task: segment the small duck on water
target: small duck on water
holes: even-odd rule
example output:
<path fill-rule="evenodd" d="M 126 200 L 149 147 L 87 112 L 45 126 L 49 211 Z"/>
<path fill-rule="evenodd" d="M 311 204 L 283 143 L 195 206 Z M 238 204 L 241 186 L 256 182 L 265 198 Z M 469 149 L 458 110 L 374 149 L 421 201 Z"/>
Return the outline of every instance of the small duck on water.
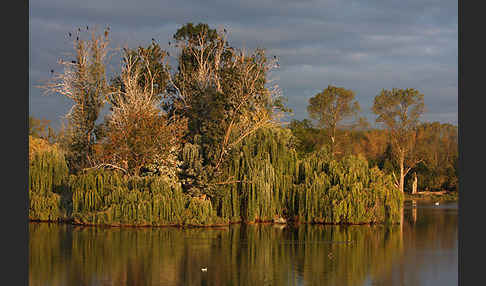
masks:
<path fill-rule="evenodd" d="M 201 268 L 202 273 L 203 272 L 207 272 L 207 267 L 203 268 Z"/>
<path fill-rule="evenodd" d="M 438 206 L 439 204 L 439 202 L 435 202 L 435 205 Z"/>

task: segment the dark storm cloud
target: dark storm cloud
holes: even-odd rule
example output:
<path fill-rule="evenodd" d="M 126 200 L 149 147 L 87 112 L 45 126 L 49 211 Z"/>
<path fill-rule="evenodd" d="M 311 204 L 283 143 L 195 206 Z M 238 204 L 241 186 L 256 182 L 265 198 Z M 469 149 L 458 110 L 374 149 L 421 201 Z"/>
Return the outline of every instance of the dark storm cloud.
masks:
<path fill-rule="evenodd" d="M 381 89 L 414 87 L 424 93 L 428 112 L 424 116 L 424 120 L 457 123 L 457 1 L 437 0 L 397 1 L 393 0 L 357 1 L 263 1 L 259 0 L 243 1 L 114 1 L 77 1 L 47 0 L 30 2 L 30 113 L 36 116 L 48 118 L 55 121 L 67 112 L 69 102 L 58 97 L 41 97 L 39 90 L 33 87 L 39 80 L 48 78 L 50 70 L 60 56 L 72 51 L 72 47 L 65 37 L 68 32 L 87 25 L 101 29 L 109 25 L 111 29 L 112 43 L 114 47 L 145 45 L 154 37 L 164 48 L 179 26 L 187 22 L 205 22 L 214 27 L 223 26 L 229 30 L 229 40 L 233 46 L 251 48 L 264 47 L 269 55 L 280 57 L 281 68 L 270 75 L 276 79 L 297 119 L 307 118 L 306 106 L 309 98 L 331 84 L 345 87 L 354 90 L 366 116 L 373 120 L 370 110 L 373 99 Z"/>

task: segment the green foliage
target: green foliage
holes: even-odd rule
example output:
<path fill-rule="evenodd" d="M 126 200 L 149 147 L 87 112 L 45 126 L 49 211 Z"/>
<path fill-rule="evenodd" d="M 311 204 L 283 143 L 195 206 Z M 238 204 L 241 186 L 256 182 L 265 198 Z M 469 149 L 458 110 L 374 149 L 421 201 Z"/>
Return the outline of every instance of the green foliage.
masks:
<path fill-rule="evenodd" d="M 346 157 L 339 161 L 331 159 L 330 152 L 325 148 L 299 160 L 296 152 L 293 148 L 293 138 L 289 130 L 276 128 L 262 130 L 244 142 L 239 150 L 234 152 L 231 163 L 226 168 L 226 176 L 238 182 L 234 185 L 228 184 L 224 188 L 218 215 L 229 218 L 239 215 L 246 222 L 267 221 L 277 217 L 285 217 L 303 222 L 326 223 L 370 223 L 399 222 L 401 205 L 403 197 L 394 186 L 391 177 L 385 174 L 376 167 L 370 168 L 365 158 L 353 156 Z"/>
<path fill-rule="evenodd" d="M 216 212 L 212 206 L 211 200 L 207 199 L 203 199 L 192 197 L 188 199 L 187 205 L 183 213 L 183 224 L 193 226 L 200 226 L 220 224 L 225 224 L 228 222 L 216 216 Z"/>
<path fill-rule="evenodd" d="M 192 24 L 194 23 L 189 22 L 181 27 L 177 31 L 173 36 L 174 39 L 179 40 L 193 41 L 195 45 L 199 34 L 203 33 L 208 35 L 207 41 L 213 41 L 217 38 L 217 34 L 216 30 L 209 28 L 208 24 L 200 23 L 196 25 Z"/>
<path fill-rule="evenodd" d="M 57 136 L 53 128 L 49 125 L 51 121 L 44 119 L 39 119 L 32 116 L 29 116 L 29 130 L 28 132 L 29 136 L 35 137 L 36 138 L 40 138 L 44 139 L 48 141 L 52 144 L 57 140 Z"/>
<path fill-rule="evenodd" d="M 58 148 L 50 146 L 48 149 L 41 150 L 33 153 L 32 157 L 29 161 L 29 220 L 54 221 L 65 219 L 69 214 L 69 199 L 65 199 L 69 196 L 68 191 L 65 187 L 68 174 L 68 169 L 62 152 Z"/>
<path fill-rule="evenodd" d="M 71 176 L 66 184 L 67 169 L 62 157 L 56 157 L 58 165 L 52 166 L 39 163 L 44 161 L 37 156 L 31 184 L 38 192 L 37 201 L 50 200 L 59 206 L 59 198 L 55 199 L 50 195 L 43 196 L 53 186 L 69 186 L 72 203 L 70 213 L 74 223 L 100 225 L 191 225 L 198 226 L 223 224 L 242 221 L 248 222 L 269 221 L 279 218 L 311 223 L 371 223 L 398 222 L 402 196 L 393 185 L 390 177 L 375 167 L 370 169 L 366 160 L 361 157 L 349 156 L 340 161 L 332 160 L 328 150 L 324 148 L 300 159 L 294 148 L 295 141 L 289 129 L 279 128 L 265 128 L 243 141 L 231 154 L 220 175 L 221 183 L 207 185 L 212 190 L 209 194 L 183 191 L 182 184 L 186 184 L 186 189 L 191 190 L 190 184 L 206 180 L 196 177 L 202 175 L 199 148 L 195 145 L 187 144 L 182 151 L 186 171 L 185 177 L 181 175 L 181 181 L 164 175 L 140 177 L 123 175 L 116 171 L 94 170 Z M 49 174 L 65 174 L 60 177 L 39 177 L 35 170 L 51 170 Z"/>
<path fill-rule="evenodd" d="M 416 128 L 419 123 L 419 119 L 425 110 L 424 99 L 424 95 L 415 89 L 395 89 L 389 90 L 384 89 L 375 97 L 372 109 L 377 116 L 376 122 L 384 125 L 389 132 L 392 149 L 393 158 L 397 162 L 399 170 L 399 177 L 397 181 L 400 191 L 404 193 L 404 179 L 408 172 L 420 162 L 423 155 L 419 152 Z"/>
<path fill-rule="evenodd" d="M 181 214 L 184 207 L 184 198 L 179 185 L 173 184 L 165 177 L 126 177 L 112 171 L 91 171 L 72 178 L 70 185 L 73 196 L 73 218 L 76 223 L 85 224 L 126 225 L 162 225 L 177 224 L 181 222 Z"/>
<path fill-rule="evenodd" d="M 117 225 L 208 225 L 239 221 L 251 222 L 287 219 L 296 219 L 302 222 L 343 223 L 395 222 L 401 197 L 397 195 L 389 177 L 376 168 L 370 168 L 363 157 L 344 156 L 341 160 L 332 160 L 338 124 L 360 110 L 352 91 L 331 86 L 311 99 L 309 109 L 312 116 L 329 129 L 325 134 L 330 136 L 332 143 L 329 151 L 321 137 L 310 143 L 317 130 L 310 130 L 310 121 L 293 122 L 292 130 L 274 126 L 273 120 L 279 116 L 276 110 L 286 111 L 276 89 L 267 87 L 267 74 L 274 67 L 275 59 L 267 59 L 264 50 L 258 49 L 249 54 L 229 46 L 225 33 L 211 29 L 205 24 L 187 23 L 173 35 L 179 49 L 178 70 L 173 75 L 164 60 L 168 54 L 154 42 L 146 48 L 125 51 L 124 69 L 109 87 L 104 79 L 108 37 L 97 37 L 94 32 L 91 41 L 76 40 L 75 45 L 77 61 L 66 66 L 67 71 L 51 89 L 74 100 L 69 119 L 67 160 L 73 173 L 68 182 L 60 183 L 70 194 L 67 201 L 71 202 L 70 217 L 78 224 Z M 61 201 L 50 197 L 51 178 L 34 175 L 33 184 L 55 206 Z M 95 123 L 106 99 L 111 99 L 111 112 L 97 128 Z M 125 175 L 112 171 L 93 169 L 104 166 L 126 171 Z M 37 168 L 48 175 L 54 172 L 43 165 Z M 39 187 L 41 181 L 48 186 Z"/>
<path fill-rule="evenodd" d="M 424 123 L 418 126 L 417 131 L 419 139 L 419 148 L 422 148 L 423 160 L 411 171 L 416 172 L 418 180 L 418 189 L 424 191 L 439 191 L 443 190 L 458 191 L 457 163 L 458 159 L 458 132 L 457 127 L 450 124 L 442 124 L 438 122 Z M 407 183 L 412 183 L 410 178 Z"/>
<path fill-rule="evenodd" d="M 175 112 L 188 119 L 188 133 L 186 137 L 187 142 L 197 147 L 201 166 L 199 173 L 204 181 L 199 181 L 197 177 L 191 175 L 191 169 L 184 169 L 192 163 L 185 163 L 183 174 L 184 178 L 189 177 L 194 181 L 189 184 L 184 183 L 184 187 L 188 186 L 187 192 L 208 194 L 212 197 L 218 196 L 217 191 L 214 185 L 220 183 L 219 178 L 222 171 L 222 167 L 227 161 L 232 150 L 244 139 L 264 126 L 269 126 L 276 110 L 283 110 L 283 102 L 277 95 L 276 91 L 265 86 L 267 82 L 267 74 L 274 66 L 272 60 L 267 59 L 264 49 L 257 49 L 249 53 L 229 46 L 225 32 L 212 29 L 206 24 L 195 25 L 188 23 L 180 28 L 173 37 L 176 41 L 176 45 L 180 50 L 178 61 L 178 70 L 174 77 L 173 95 Z M 176 106 L 184 106 L 177 110 Z"/>
<path fill-rule="evenodd" d="M 222 221 L 217 219 L 209 200 L 201 200 L 182 193 L 181 185 L 164 176 L 139 177 L 133 176 L 127 177 L 112 171 L 92 171 L 71 178 L 70 185 L 73 196 L 73 218 L 75 222 L 80 224 L 158 226 L 167 225 L 208 225 Z"/>
<path fill-rule="evenodd" d="M 296 149 L 300 156 L 303 156 L 321 148 L 326 141 L 327 134 L 323 134 L 321 130 L 313 127 L 311 120 L 305 119 L 301 121 L 297 120 L 291 120 L 289 127 L 295 137 L 297 142 Z"/>
<path fill-rule="evenodd" d="M 407 135 L 419 122 L 419 118 L 423 113 L 425 109 L 424 100 L 424 95 L 415 89 L 395 89 L 387 90 L 383 89 L 374 99 L 373 111 L 377 116 L 376 122 L 382 123 L 393 132 L 398 133 L 395 135 Z M 395 140 L 400 140 L 400 138 L 395 138 Z M 406 140 L 406 138 L 402 138 L 401 140 Z"/>
<path fill-rule="evenodd" d="M 353 91 L 341 87 L 329 86 L 326 89 L 309 99 L 309 104 L 307 109 L 310 117 L 318 121 L 319 127 L 328 129 L 328 135 L 330 138 L 331 154 L 334 155 L 336 140 L 336 133 L 338 126 L 342 121 L 357 115 L 360 109 L 359 103 L 354 100 L 355 94 Z"/>
<path fill-rule="evenodd" d="M 304 160 L 301 177 L 302 182 L 296 189 L 296 202 L 294 212 L 300 221 L 307 222 L 355 224 L 364 223 L 383 223 L 389 221 L 394 223 L 399 222 L 400 208 L 403 198 L 393 185 L 391 177 L 385 174 L 376 167 L 369 168 L 367 161 L 363 157 L 349 156 L 340 161 L 332 160 L 323 160 L 312 156 Z"/>
<path fill-rule="evenodd" d="M 209 184 L 209 178 L 208 169 L 203 165 L 204 159 L 201 150 L 201 146 L 197 144 L 186 143 L 183 148 L 180 154 L 180 160 L 183 162 L 180 168 L 181 170 L 178 175 L 182 185 L 184 192 L 192 196 L 199 196 L 203 194 L 211 195 L 213 190 Z M 198 137 L 196 137 L 196 142 L 199 142 Z"/>

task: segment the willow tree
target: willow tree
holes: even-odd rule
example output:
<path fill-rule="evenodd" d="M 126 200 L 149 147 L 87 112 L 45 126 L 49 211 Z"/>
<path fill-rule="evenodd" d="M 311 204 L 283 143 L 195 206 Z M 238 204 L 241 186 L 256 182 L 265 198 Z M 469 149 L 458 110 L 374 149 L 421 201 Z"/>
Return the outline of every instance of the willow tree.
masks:
<path fill-rule="evenodd" d="M 108 29 L 104 31 L 103 35 L 98 35 L 96 31 L 92 31 L 91 39 L 87 40 L 81 39 L 80 30 L 79 28 L 74 41 L 73 39 L 74 51 L 74 60 L 66 61 L 60 58 L 59 63 L 64 67 L 64 71 L 60 73 L 55 73 L 53 77 L 46 85 L 42 86 L 45 90 L 45 94 L 57 94 L 68 98 L 73 101 L 73 105 L 66 116 L 68 120 L 67 137 L 67 144 L 68 150 L 67 157 L 71 170 L 77 170 L 94 165 L 93 148 L 96 139 L 95 134 L 96 122 L 109 94 L 111 89 L 107 83 L 105 70 L 107 64 L 109 49 Z"/>
<path fill-rule="evenodd" d="M 274 120 L 275 108 L 280 95 L 276 86 L 268 87 L 267 73 L 277 66 L 275 58 L 270 60 L 266 58 L 265 51 L 260 49 L 250 52 L 230 47 L 226 39 L 226 31 L 222 29 L 218 30 L 212 29 L 206 24 L 193 25 L 189 23 L 178 30 L 174 37 L 178 51 L 178 68 L 176 73 L 170 76 L 168 90 L 172 94 L 173 110 L 188 119 L 189 129 L 187 141 L 200 147 L 204 169 L 207 173 L 210 181 L 217 177 L 230 151 L 234 148 L 245 138 L 253 134 L 259 129 L 265 126 L 271 125 Z"/>
<path fill-rule="evenodd" d="M 320 127 L 328 130 L 328 135 L 330 139 L 331 154 L 334 155 L 336 143 L 336 133 L 339 126 L 343 121 L 357 115 L 360 109 L 359 103 L 354 100 L 356 94 L 352 91 L 341 87 L 337 87 L 329 85 L 326 89 L 309 99 L 309 104 L 307 109 L 311 118 L 317 120 Z"/>
<path fill-rule="evenodd" d="M 400 191 L 404 192 L 404 183 L 405 177 L 411 169 L 424 159 L 416 146 L 418 142 L 417 137 L 417 127 L 419 123 L 419 119 L 425 109 L 423 95 L 416 89 L 395 89 L 389 90 L 384 89 L 374 98 L 373 112 L 377 115 L 376 122 L 382 124 L 388 129 L 392 148 L 392 155 L 398 164 L 399 170 L 399 178 L 393 173 L 396 185 Z"/>

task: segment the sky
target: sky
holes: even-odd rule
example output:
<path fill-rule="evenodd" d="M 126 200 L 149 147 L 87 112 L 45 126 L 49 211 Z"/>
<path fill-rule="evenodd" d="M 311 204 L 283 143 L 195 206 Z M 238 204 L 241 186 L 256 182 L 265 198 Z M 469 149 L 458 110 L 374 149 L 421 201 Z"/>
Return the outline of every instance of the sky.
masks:
<path fill-rule="evenodd" d="M 371 0 L 367 1 L 327 0 L 314 1 L 310 0 L 247 0 L 243 1 L 223 0 L 200 1 L 124 0 L 45 0 L 41 1 L 29 1 L 29 115 L 50 120 L 52 126 L 59 127 L 61 120 L 73 104 L 68 99 L 55 95 L 45 96 L 37 86 L 51 77 L 50 69 L 58 70 L 57 60 L 73 52 L 72 42 L 68 40 L 67 34 L 80 28 L 96 27 L 100 32 L 109 25 L 111 33 L 111 44 L 112 48 L 147 46 L 153 37 L 164 49 L 172 51 L 168 44 L 176 30 L 187 22 L 209 24 L 212 28 L 225 27 L 230 45 L 247 49 L 264 48 L 269 56 L 279 57 L 280 68 L 269 75 L 279 86 L 293 112 L 289 119 L 308 119 L 307 107 L 309 98 L 320 92 L 329 85 L 343 87 L 354 91 L 364 116 L 373 124 L 376 117 L 371 110 L 374 98 L 382 89 L 403 88 L 414 88 L 423 93 L 426 109 L 421 121 L 458 124 L 458 2 L 449 0 Z M 119 57 L 113 56 L 108 73 L 119 70 Z"/>

